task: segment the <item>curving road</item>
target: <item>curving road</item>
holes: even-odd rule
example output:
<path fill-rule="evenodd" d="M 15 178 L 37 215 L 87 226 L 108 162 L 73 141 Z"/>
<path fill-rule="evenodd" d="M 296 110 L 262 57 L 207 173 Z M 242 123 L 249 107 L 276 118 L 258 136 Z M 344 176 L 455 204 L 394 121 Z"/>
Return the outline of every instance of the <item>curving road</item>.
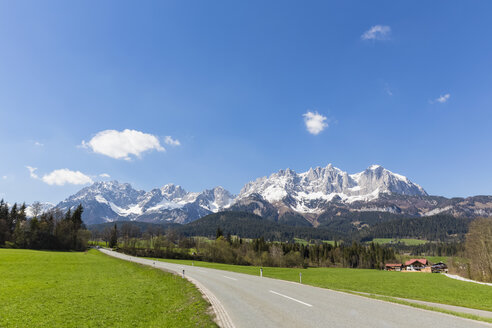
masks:
<path fill-rule="evenodd" d="M 101 248 L 104 254 L 180 274 L 185 270 L 185 277 L 197 285 L 209 299 L 217 315 L 220 326 L 225 327 L 375 327 L 444 327 L 448 328 L 477 327 L 492 327 L 492 325 L 485 323 L 397 304 L 380 301 L 360 296 L 280 280 L 206 268 L 174 264 L 133 257 Z"/>

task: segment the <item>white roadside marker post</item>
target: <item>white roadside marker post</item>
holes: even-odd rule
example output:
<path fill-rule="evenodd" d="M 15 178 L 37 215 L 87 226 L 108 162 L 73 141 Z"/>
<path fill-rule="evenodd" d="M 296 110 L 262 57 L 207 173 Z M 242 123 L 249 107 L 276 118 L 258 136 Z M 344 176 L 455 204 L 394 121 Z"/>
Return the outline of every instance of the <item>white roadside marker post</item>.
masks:
<path fill-rule="evenodd" d="M 260 277 L 263 277 L 263 268 L 260 268 Z"/>
<path fill-rule="evenodd" d="M 302 285 L 302 272 L 300 272 L 299 275 L 300 282 Z"/>
<path fill-rule="evenodd" d="M 182 273 L 182 278 L 185 278 L 185 271 L 183 268 Z"/>

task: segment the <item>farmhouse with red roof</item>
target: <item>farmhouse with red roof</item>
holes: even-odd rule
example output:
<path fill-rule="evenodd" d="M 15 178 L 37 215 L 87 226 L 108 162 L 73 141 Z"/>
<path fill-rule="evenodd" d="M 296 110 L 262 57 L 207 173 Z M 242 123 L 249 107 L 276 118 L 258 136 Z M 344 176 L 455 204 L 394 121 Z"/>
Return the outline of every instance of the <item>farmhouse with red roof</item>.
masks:
<path fill-rule="evenodd" d="M 412 260 L 406 261 L 404 266 L 407 271 L 420 271 L 428 266 L 428 262 L 427 259 L 410 259 Z"/>

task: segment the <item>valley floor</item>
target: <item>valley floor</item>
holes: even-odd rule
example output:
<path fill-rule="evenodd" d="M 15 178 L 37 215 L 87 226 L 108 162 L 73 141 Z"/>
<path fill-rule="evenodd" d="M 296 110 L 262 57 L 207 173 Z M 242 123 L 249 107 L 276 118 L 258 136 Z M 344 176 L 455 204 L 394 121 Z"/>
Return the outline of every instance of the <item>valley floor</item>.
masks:
<path fill-rule="evenodd" d="M 414 307 L 388 302 L 343 292 L 275 279 L 249 274 L 230 272 L 194 265 L 184 265 L 131 256 L 102 248 L 102 252 L 120 259 L 182 274 L 199 286 L 207 296 L 212 295 L 218 302 L 220 312 L 225 312 L 225 327 L 296 327 L 365 327 L 369 328 L 384 327 L 413 327 L 417 326 L 450 328 L 477 327 L 490 327 L 490 319 L 464 314 L 449 315 L 433 311 L 425 311 L 431 308 L 418 309 Z"/>

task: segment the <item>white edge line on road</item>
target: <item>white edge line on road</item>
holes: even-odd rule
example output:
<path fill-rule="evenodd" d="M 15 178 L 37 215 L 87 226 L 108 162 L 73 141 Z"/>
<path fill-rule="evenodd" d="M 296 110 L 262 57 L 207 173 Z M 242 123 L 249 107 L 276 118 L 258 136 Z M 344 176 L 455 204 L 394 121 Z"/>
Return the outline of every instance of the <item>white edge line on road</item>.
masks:
<path fill-rule="evenodd" d="M 230 277 L 223 275 L 223 277 L 224 277 L 231 280 L 237 281 L 238 279 Z"/>
<path fill-rule="evenodd" d="M 302 304 L 309 307 L 312 307 L 313 305 L 304 302 L 283 294 L 276 292 L 272 290 L 270 290 L 268 291 L 272 293 L 283 297 L 294 301 Z"/>

